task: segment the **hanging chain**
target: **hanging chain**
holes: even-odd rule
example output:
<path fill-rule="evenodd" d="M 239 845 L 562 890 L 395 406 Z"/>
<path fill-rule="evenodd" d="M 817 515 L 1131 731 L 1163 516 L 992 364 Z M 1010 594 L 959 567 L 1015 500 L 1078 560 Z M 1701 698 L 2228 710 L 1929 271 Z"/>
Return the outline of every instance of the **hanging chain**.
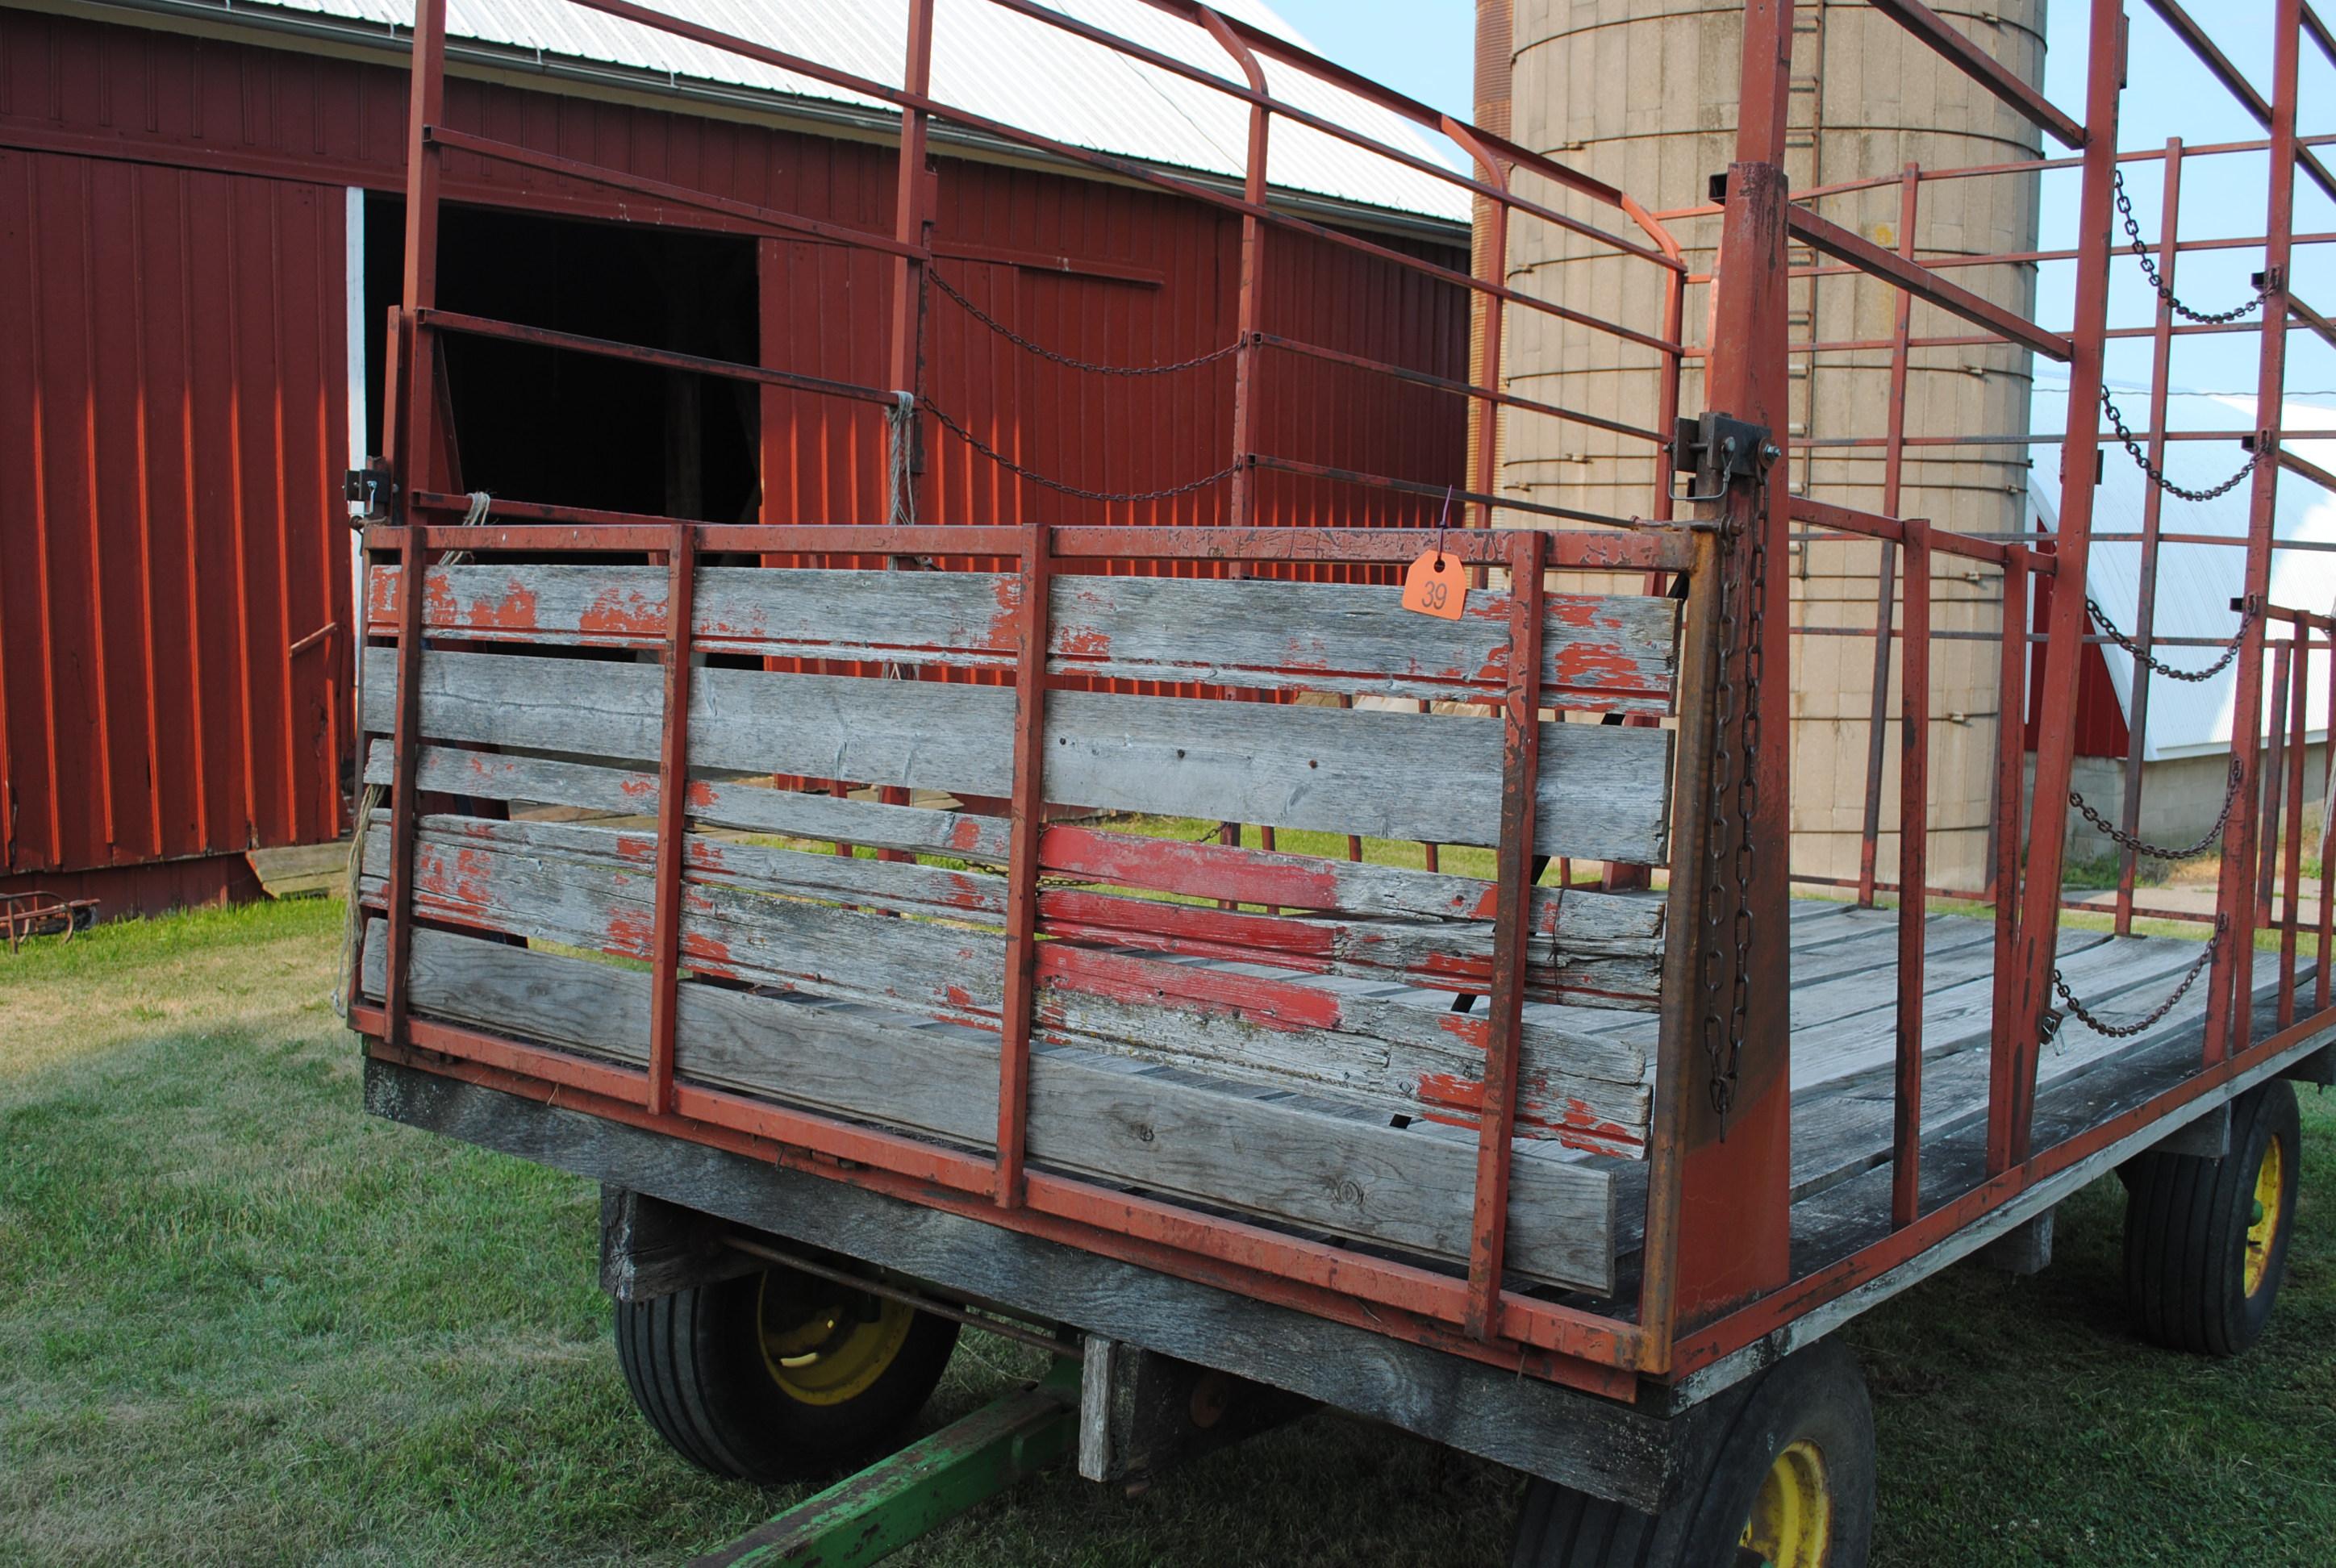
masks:
<path fill-rule="evenodd" d="M 2253 596 L 2248 597 L 2238 628 L 2215 661 L 2205 668 L 2194 671 L 2173 668 L 2141 648 L 2135 641 L 2116 627 L 2096 599 L 2087 598 L 2087 609 L 2104 634 L 2157 675 L 2178 681 L 2196 683 L 2211 679 L 2227 667 L 2237 655 L 2249 625 L 2255 618 L 2259 608 Z"/>
<path fill-rule="evenodd" d="M 1241 465 L 1237 462 L 1213 472 L 1179 485 L 1139 492 L 1119 492 L 1091 490 L 1071 485 L 1025 467 L 979 438 L 936 404 L 929 400 L 923 404 L 938 422 L 984 457 L 1018 477 L 1066 495 L 1107 503 L 1134 503 L 1172 499 L 1197 491 L 1232 476 Z"/>
<path fill-rule="evenodd" d="M 2202 837 L 2189 846 L 2168 848 L 2154 845 L 2113 825 L 2091 807 L 2076 790 L 2069 790 L 2068 802 L 2098 832 L 2114 842 L 2146 857 L 2169 862 L 2185 860 L 2203 852 L 2221 836 L 2239 795 L 2244 770 L 2235 755 L 2231 761 L 2225 798 L 2215 821 Z"/>
<path fill-rule="evenodd" d="M 933 285 L 982 326 L 1034 355 L 1067 367 L 1099 375 L 1129 377 L 1153 376 L 1200 367 L 1221 360 L 1235 353 L 1241 346 L 1240 339 L 1185 360 L 1147 366 L 1117 365 L 1083 360 L 1042 345 L 1022 335 L 992 316 L 929 266 L 925 273 Z"/>
<path fill-rule="evenodd" d="M 1708 1064 L 1710 1103 L 1725 1135 L 1726 1119 L 1733 1109 L 1747 1024 L 1751 949 L 1756 928 L 1749 893 L 1758 851 L 1754 837 L 1761 735 L 1760 694 L 1764 663 L 1765 582 L 1767 561 L 1768 451 L 1755 458 L 1752 535 L 1745 555 L 1741 604 L 1732 563 L 1745 530 L 1723 521 L 1719 534 L 1718 656 L 1713 692 L 1714 730 L 1703 919 L 1705 923 L 1703 1044 Z M 1730 667 L 1739 624 L 1747 630 L 1741 680 L 1741 758 L 1728 741 L 1737 716 L 1739 679 Z M 1720 966 L 1732 950 L 1731 979 L 1725 999 L 1720 995 Z M 1724 474 L 1731 466 L 1724 455 L 1718 465 Z M 1734 898 L 1723 894 L 1732 876 Z"/>
<path fill-rule="evenodd" d="M 2118 439 L 2143 473 L 2161 489 L 2179 498 L 2199 503 L 2214 500 L 2230 492 L 2253 473 L 2263 458 L 2260 448 L 2251 453 L 2246 463 L 2226 480 L 2210 489 L 2191 490 L 2172 482 L 2160 469 L 2153 465 L 2132 433 L 2106 385 L 2100 391 L 2100 402 Z"/>
<path fill-rule="evenodd" d="M 2078 998 L 2057 965 L 2052 971 L 2052 984 L 2064 1007 L 2044 1008 L 2039 1026 L 2040 1043 L 2051 1043 L 2066 1017 L 2071 1014 L 2099 1034 L 2111 1038 L 2127 1038 L 2141 1034 L 2168 1015 L 2185 995 L 2215 956 L 2228 930 L 2228 916 L 2217 914 L 2214 932 L 2169 996 L 2147 1015 L 2131 1022 L 2116 1023 L 2097 1013 Z"/>
<path fill-rule="evenodd" d="M 2114 199 L 2133 252 L 2161 300 L 2175 313 L 2194 322 L 2208 326 L 2230 324 L 2261 307 L 2268 297 L 2269 288 L 2259 282 L 2253 297 L 2226 311 L 2210 314 L 2198 312 L 2182 302 L 2165 280 L 2141 233 L 2120 169 L 2114 173 Z"/>

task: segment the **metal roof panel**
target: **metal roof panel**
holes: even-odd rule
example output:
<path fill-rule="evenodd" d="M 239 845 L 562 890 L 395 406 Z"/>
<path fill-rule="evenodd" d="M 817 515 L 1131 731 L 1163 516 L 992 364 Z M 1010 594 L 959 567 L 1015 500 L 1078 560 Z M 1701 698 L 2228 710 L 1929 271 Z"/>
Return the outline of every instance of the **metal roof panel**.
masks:
<path fill-rule="evenodd" d="M 1247 106 L 1234 98 L 981 0 L 937 0 L 933 97 L 1074 145 L 1183 169 L 1238 177 L 1247 141 Z M 861 95 L 560 0 L 449 0 L 449 36 L 533 54 L 616 65 L 701 82 L 881 111 L 885 106 Z M 658 0 L 655 9 L 892 87 L 901 83 L 908 0 Z M 1273 186 L 1463 223 L 1470 219 L 1470 197 L 1456 186 L 1286 119 L 1273 125 L 1268 163 Z M 1344 90 L 1269 63 L 1269 83 L 1279 97 L 1401 151 L 1459 170 L 1466 161 L 1446 141 Z M 1239 68 L 1206 33 L 1136 0 L 1056 0 L 1054 9 L 1238 83 Z M 413 0 L 238 0 L 237 11 L 271 10 L 410 29 Z M 1305 41 L 1260 0 L 1225 0 L 1219 12 L 1305 45 Z"/>
<path fill-rule="evenodd" d="M 2243 592 L 2244 551 L 2228 546 L 2169 544 L 2161 547 L 2155 617 L 2157 636 L 2224 639 L 2238 625 L 2229 603 Z M 2197 683 L 2152 679 L 2144 755 L 2149 761 L 2226 751 L 2231 745 L 2236 674 L 2228 668 L 2211 680 Z M 2130 634 L 2137 625 L 2140 545 L 2111 542 L 2092 546 L 2088 574 L 2088 591 L 2120 630 Z M 2273 558 L 2272 602 L 2322 613 L 2336 608 L 2336 551 L 2277 551 Z M 2292 474 L 2282 475 L 2273 522 L 2277 540 L 2336 544 L 2336 497 Z M 2194 502 L 2167 494 L 2160 510 L 2162 531 L 2244 539 L 2248 530 L 2252 487 L 2244 483 L 2212 502 Z M 2139 533 L 2146 478 L 2111 441 L 2107 450 L 2092 525 L 2096 533 Z M 2253 397 L 2175 394 L 2167 399 L 2168 430 L 2254 429 Z M 2175 443 L 2166 463 L 2175 482 L 2199 489 L 2218 482 L 2244 459 L 2235 447 L 2214 443 Z M 2042 529 L 2058 532 L 2058 440 L 2031 446 L 2030 510 Z M 2308 730 L 2315 739 L 2325 732 L 2331 669 L 2326 653 L 2312 654 Z M 2283 404 L 2282 427 L 2302 430 L 2336 430 L 2336 408 L 2290 401 Z M 2108 643 L 2101 647 L 2113 685 L 2130 719 L 2135 661 L 2123 648 Z M 2176 668 L 2202 668 L 2216 657 L 2212 648 L 2162 649 L 2160 659 Z M 2289 447 L 2312 463 L 2336 469 L 2336 441 L 2290 441 Z"/>

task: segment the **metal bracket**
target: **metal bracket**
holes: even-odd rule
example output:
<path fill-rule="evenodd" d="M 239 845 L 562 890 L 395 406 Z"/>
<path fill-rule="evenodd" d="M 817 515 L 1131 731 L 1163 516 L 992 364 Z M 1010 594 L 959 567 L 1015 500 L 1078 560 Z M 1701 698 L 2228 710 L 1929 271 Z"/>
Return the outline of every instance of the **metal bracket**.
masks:
<path fill-rule="evenodd" d="M 382 521 L 387 517 L 387 500 L 395 491 L 387 463 L 380 457 L 369 457 L 364 466 L 346 470 L 344 481 L 344 499 L 350 506 L 360 509 L 351 516 L 352 524 Z"/>
<path fill-rule="evenodd" d="M 1696 475 L 1696 483 L 1707 488 L 1673 497 L 1674 501 L 1695 502 L 1719 500 L 1735 481 L 1757 479 L 1781 454 L 1767 427 L 1711 410 L 1696 418 L 1679 417 L 1670 444 L 1674 471 Z"/>

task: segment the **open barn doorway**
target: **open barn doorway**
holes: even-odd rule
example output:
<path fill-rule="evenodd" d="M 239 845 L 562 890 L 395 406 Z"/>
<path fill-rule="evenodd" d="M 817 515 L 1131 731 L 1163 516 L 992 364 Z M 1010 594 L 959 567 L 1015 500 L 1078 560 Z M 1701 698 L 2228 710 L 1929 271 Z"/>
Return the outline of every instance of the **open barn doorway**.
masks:
<path fill-rule="evenodd" d="M 756 521 L 756 388 L 735 381 L 527 345 L 449 336 L 445 339 L 446 389 L 462 487 L 509 498 L 725 522 Z M 440 307 L 445 310 L 750 364 L 759 344 L 756 262 L 753 239 L 646 225 L 571 219 L 448 204 L 441 212 Z M 403 198 L 378 194 L 366 198 L 364 229 L 368 451 L 382 450 L 382 382 L 387 314 L 402 296 Z"/>

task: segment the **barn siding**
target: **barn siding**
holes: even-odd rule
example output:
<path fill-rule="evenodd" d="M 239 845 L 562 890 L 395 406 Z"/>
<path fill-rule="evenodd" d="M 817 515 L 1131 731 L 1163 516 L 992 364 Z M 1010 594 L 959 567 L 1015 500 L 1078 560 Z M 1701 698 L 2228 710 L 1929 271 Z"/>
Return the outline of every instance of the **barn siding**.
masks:
<path fill-rule="evenodd" d="M 346 745 L 347 646 L 338 639 L 288 659 L 289 642 L 346 615 L 346 529 L 336 493 L 346 426 L 341 186 L 402 188 L 406 75 L 385 65 L 13 10 L 0 15 L 0 472 L 32 476 L 0 494 L 0 784 L 8 833 L 0 873 L 92 868 L 327 838 L 342 828 L 335 772 Z M 1073 355 L 1124 365 L 1189 357 L 1233 337 L 1239 220 L 1161 193 L 946 156 L 941 161 L 935 241 L 1048 252 L 1162 281 L 945 259 L 943 273 L 1017 330 Z M 926 353 L 930 397 L 1028 466 L 1079 488 L 1131 492 L 1179 486 L 1231 461 L 1231 363 L 1149 379 L 1104 377 L 1034 359 L 934 297 Z M 457 78 L 448 85 L 450 125 L 745 200 L 873 229 L 889 227 L 895 157 L 889 147 Z M 1460 289 L 1302 236 L 1271 233 L 1267 243 L 1263 327 L 1455 378 L 1466 375 L 1466 303 Z M 1438 484 L 1462 479 L 1465 416 L 1458 398 L 1344 367 L 1267 355 L 1261 452 Z M 890 267 L 871 252 L 764 240 L 761 316 L 769 364 L 881 383 Z M 764 518 L 770 522 L 881 521 L 881 428 L 866 408 L 766 392 Z M 1014 478 L 943 433 L 930 446 L 932 521 L 1223 522 L 1225 485 L 1135 506 L 1084 501 Z M 449 153 L 446 196 L 569 216 L 727 227 L 558 177 Z M 1258 476 L 1260 522 L 1368 525 L 1432 521 L 1435 502 L 1270 472 Z M 1466 249 L 1395 241 L 1463 270 Z"/>
<path fill-rule="evenodd" d="M 114 866 L 331 838 L 341 829 L 337 769 L 346 737 L 347 641 L 336 634 L 292 655 L 292 644 L 331 624 L 349 626 L 346 528 L 336 514 L 346 416 L 342 291 L 344 197 L 329 187 L 0 148 L 0 871 L 15 873 Z"/>

